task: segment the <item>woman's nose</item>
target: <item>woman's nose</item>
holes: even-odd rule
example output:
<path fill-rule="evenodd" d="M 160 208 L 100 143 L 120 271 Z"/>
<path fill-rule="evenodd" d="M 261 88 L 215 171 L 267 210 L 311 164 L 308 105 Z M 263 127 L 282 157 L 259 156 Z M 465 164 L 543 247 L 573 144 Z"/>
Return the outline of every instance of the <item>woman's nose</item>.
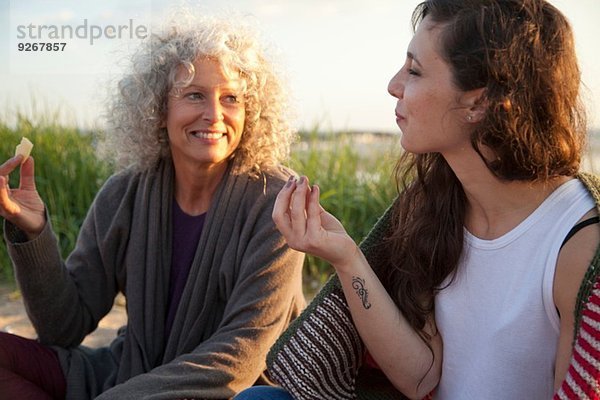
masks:
<path fill-rule="evenodd" d="M 223 120 L 223 111 L 222 106 L 218 100 L 213 100 L 207 102 L 203 112 L 202 118 L 210 123 L 215 122 Z"/>
<path fill-rule="evenodd" d="M 388 91 L 392 96 L 397 98 L 399 99 L 403 97 L 404 88 L 404 84 L 402 81 L 401 77 L 401 73 L 402 71 L 400 70 L 393 76 L 388 85 Z"/>

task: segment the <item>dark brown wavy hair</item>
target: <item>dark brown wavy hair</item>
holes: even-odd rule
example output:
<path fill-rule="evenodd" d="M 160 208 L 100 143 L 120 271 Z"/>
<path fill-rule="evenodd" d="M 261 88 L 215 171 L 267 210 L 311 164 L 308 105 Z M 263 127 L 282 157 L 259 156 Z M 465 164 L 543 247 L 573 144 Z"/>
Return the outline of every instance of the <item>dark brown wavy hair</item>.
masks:
<path fill-rule="evenodd" d="M 579 168 L 586 130 L 585 115 L 579 100 L 580 76 L 575 50 L 572 30 L 565 16 L 545 0 L 430 0 L 419 4 L 412 15 L 413 29 L 427 16 L 441 29 L 440 51 L 453 72 L 454 86 L 464 91 L 485 87 L 483 100 L 487 106 L 486 115 L 472 134 L 471 143 L 495 176 L 503 180 L 546 181 L 559 176 L 575 175 Z M 467 202 L 462 186 L 444 158 L 439 153 L 419 154 L 404 153 L 396 166 L 396 176 L 400 194 L 393 208 L 394 222 L 388 239 L 379 251 L 387 255 L 380 267 L 382 280 L 413 328 L 425 339 L 424 328 L 427 314 L 433 312 L 435 291 L 442 290 L 446 278 L 453 277 L 462 254 L 465 215 Z M 484 146 L 492 150 L 496 158 L 486 159 L 480 150 Z"/>

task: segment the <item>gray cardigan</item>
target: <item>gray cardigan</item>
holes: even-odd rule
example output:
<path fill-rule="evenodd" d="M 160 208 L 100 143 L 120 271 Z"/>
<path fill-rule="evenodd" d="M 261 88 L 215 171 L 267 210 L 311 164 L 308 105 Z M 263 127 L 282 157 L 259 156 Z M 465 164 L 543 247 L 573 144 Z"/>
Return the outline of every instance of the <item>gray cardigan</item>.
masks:
<path fill-rule="evenodd" d="M 231 173 L 231 166 L 215 194 L 173 325 L 170 337 L 165 338 L 164 333 L 171 255 L 171 208 L 173 192 L 173 170 L 171 162 L 163 161 L 155 169 L 139 173 L 124 171 L 109 178 L 97 195 L 81 228 L 75 249 L 65 262 L 61 259 L 51 224 L 34 240 L 22 242 L 21 233 L 10 224 L 5 224 L 5 236 L 29 317 L 36 329 L 40 342 L 55 347 L 67 379 L 67 399 L 99 398 L 104 399 L 158 399 L 203 398 L 226 399 L 258 380 L 265 368 L 265 356 L 270 346 L 304 305 L 301 283 L 303 255 L 288 248 L 272 221 L 271 216 L 274 199 L 288 176 L 284 171 L 263 175 L 258 179 Z M 85 336 L 96 328 L 100 319 L 108 313 L 118 292 L 124 293 L 127 300 L 128 323 L 108 348 L 90 349 L 79 345 Z"/>

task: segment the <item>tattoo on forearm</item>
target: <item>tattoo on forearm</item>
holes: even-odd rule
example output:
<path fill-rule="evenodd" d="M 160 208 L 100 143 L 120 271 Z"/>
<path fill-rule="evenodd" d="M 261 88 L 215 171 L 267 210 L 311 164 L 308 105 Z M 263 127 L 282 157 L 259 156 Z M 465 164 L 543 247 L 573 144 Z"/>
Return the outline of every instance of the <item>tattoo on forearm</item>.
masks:
<path fill-rule="evenodd" d="M 368 291 L 365 287 L 365 280 L 361 278 L 354 276 L 352 279 L 352 286 L 361 300 L 364 308 L 368 310 L 371 306 L 371 305 L 368 300 Z"/>

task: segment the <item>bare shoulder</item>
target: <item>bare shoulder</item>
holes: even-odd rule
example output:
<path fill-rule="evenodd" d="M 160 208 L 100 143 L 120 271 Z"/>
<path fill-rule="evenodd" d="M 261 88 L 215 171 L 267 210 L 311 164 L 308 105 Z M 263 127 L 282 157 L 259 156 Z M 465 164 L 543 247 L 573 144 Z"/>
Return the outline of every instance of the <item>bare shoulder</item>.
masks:
<path fill-rule="evenodd" d="M 568 368 L 572 352 L 572 345 L 574 336 L 575 316 L 577 297 L 582 281 L 597 252 L 600 241 L 600 224 L 594 221 L 592 224 L 586 225 L 575 233 L 564 245 L 560 252 L 556 268 L 553 291 L 554 303 L 560 315 L 560 331 L 555 368 L 555 388 L 558 388 L 565 376 Z M 579 222 L 585 221 L 598 215 L 597 209 L 595 208 L 581 218 Z"/>
<path fill-rule="evenodd" d="M 564 245 L 559 255 L 554 282 L 554 297 L 555 303 L 561 315 L 565 315 L 564 311 L 574 310 L 575 301 L 581 282 L 595 255 L 600 244 L 600 223 L 594 222 L 582 228 L 573 235 Z M 579 222 L 585 221 L 591 218 L 598 216 L 598 210 L 594 208 L 584 215 Z"/>

